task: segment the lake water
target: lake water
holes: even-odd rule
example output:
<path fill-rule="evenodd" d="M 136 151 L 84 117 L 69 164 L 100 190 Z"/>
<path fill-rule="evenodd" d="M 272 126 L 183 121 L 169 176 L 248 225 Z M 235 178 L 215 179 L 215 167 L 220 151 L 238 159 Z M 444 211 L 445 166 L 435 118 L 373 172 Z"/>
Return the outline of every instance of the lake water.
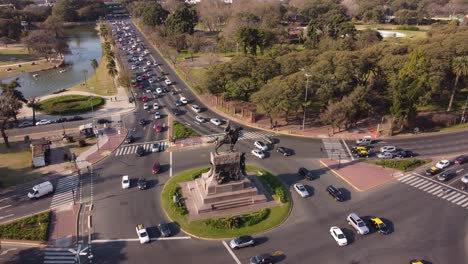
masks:
<path fill-rule="evenodd" d="M 71 87 L 85 80 L 83 70 L 87 69 L 87 80 L 94 72 L 90 63 L 92 59 L 96 59 L 99 64 L 102 56 L 102 49 L 100 40 L 97 32 L 94 28 L 95 24 L 84 25 L 66 28 L 65 31 L 67 35 L 70 54 L 65 54 L 65 62 L 71 65 L 57 69 L 38 72 L 39 77 L 33 77 L 33 73 L 23 73 L 3 80 L 4 84 L 17 77 L 21 85 L 20 89 L 26 98 L 41 96 L 50 94 L 58 90 Z M 66 72 L 62 73 L 58 71 L 66 69 Z"/>

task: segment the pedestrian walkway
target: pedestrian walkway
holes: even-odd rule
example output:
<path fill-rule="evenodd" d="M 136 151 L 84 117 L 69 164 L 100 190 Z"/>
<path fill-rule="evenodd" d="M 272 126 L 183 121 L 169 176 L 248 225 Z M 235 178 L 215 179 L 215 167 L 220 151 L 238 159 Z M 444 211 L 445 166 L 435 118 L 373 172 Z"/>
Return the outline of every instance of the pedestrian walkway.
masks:
<path fill-rule="evenodd" d="M 348 152 L 343 145 L 340 139 L 330 138 L 325 138 L 321 140 L 323 141 L 324 149 L 330 159 L 340 160 L 344 160 L 350 158 Z"/>
<path fill-rule="evenodd" d="M 277 134 L 271 132 L 265 131 L 249 131 L 247 132 L 241 132 L 240 136 L 238 140 L 258 139 L 260 138 L 267 137 L 276 136 Z M 221 133 L 219 134 L 214 134 L 204 136 L 207 137 L 209 142 L 209 140 L 213 140 L 217 138 L 225 135 L 225 133 Z"/>
<path fill-rule="evenodd" d="M 169 147 L 169 143 L 166 141 L 155 141 L 153 142 L 147 142 L 136 144 L 120 146 L 115 152 L 115 156 L 119 156 L 126 155 L 135 154 L 137 149 L 139 146 L 143 146 L 145 150 L 145 152 L 152 152 L 152 145 L 155 143 L 159 143 L 159 151 L 157 152 L 161 152 L 165 150 Z"/>
<path fill-rule="evenodd" d="M 73 175 L 62 178 L 59 179 L 51 202 L 50 209 L 54 209 L 74 202 L 79 192 L 78 188 L 80 179 L 78 174 Z"/>
<path fill-rule="evenodd" d="M 71 248 L 45 248 L 44 251 L 44 258 L 43 263 L 46 264 L 76 264 L 75 255 L 68 250 Z"/>
<path fill-rule="evenodd" d="M 447 201 L 463 208 L 468 209 L 468 194 L 462 192 L 455 189 L 450 188 L 445 185 L 439 183 L 424 177 L 419 176 L 412 173 L 399 178 L 398 177 L 398 181 L 402 182 L 429 194 L 436 196 Z"/>

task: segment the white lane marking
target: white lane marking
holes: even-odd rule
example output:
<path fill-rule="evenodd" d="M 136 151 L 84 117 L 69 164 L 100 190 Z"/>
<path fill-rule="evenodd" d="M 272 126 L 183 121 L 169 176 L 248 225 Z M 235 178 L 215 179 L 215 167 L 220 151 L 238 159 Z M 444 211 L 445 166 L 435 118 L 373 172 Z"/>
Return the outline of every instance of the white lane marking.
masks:
<path fill-rule="evenodd" d="M 346 140 L 342 140 L 343 143 L 345 147 L 348 152 L 348 153 L 352 160 L 354 160 L 354 158 L 351 152 L 350 151 L 350 150 L 348 146 L 345 141 Z"/>
<path fill-rule="evenodd" d="M 468 206 L 468 202 L 464 203 L 466 204 L 460 205 L 463 207 L 467 207 Z"/>
<path fill-rule="evenodd" d="M 429 182 L 424 180 L 423 182 L 416 184 L 413 185 L 413 187 L 417 188 L 422 185 L 424 185 Z"/>
<path fill-rule="evenodd" d="M 99 243 L 118 242 L 139 242 L 139 239 L 137 238 L 130 238 L 128 239 L 104 239 L 92 240 L 92 243 Z M 154 238 L 150 238 L 151 241 L 155 241 L 172 240 L 184 240 L 191 239 L 191 237 L 189 236 L 181 236 L 179 237 L 166 237 Z"/>
<path fill-rule="evenodd" d="M 408 175 L 398 179 L 398 181 L 405 183 L 407 181 L 415 178 L 416 176 L 409 174 L 411 175 Z"/>
<path fill-rule="evenodd" d="M 457 198 L 450 202 L 455 203 L 458 201 L 462 200 L 463 198 L 467 198 L 465 197 L 467 196 L 463 195 Z"/>
<path fill-rule="evenodd" d="M 6 254 L 10 251 L 13 251 L 19 249 L 17 248 L 9 248 L 11 249 L 7 249 L 0 253 L 0 256 L 2 256 Z"/>
<path fill-rule="evenodd" d="M 439 190 L 443 187 L 438 185 L 436 186 L 438 187 L 433 188 L 435 189 L 429 190 L 427 192 L 432 194 L 432 192 L 435 196 L 435 193 L 434 192 Z"/>
<path fill-rule="evenodd" d="M 237 264 L 241 264 L 241 263 L 237 257 L 231 249 L 227 244 L 225 241 L 222 241 L 223 244 L 233 258 L 236 262 Z"/>
<path fill-rule="evenodd" d="M 1 202 L 8 199 L 12 198 L 13 197 L 8 197 L 6 198 L 0 199 L 0 203 Z"/>
<path fill-rule="evenodd" d="M 428 191 L 436 186 L 435 184 L 431 183 L 431 184 L 421 188 L 420 189 L 424 191 Z"/>
<path fill-rule="evenodd" d="M 1 216 L 0 215 L 0 220 L 13 216 L 15 214 L 9 214 L 11 215 Z"/>
<path fill-rule="evenodd" d="M 428 182 L 427 181 L 422 185 L 417 187 L 418 189 L 422 189 L 428 186 L 434 184 L 430 182 Z"/>
<path fill-rule="evenodd" d="M 172 152 L 170 152 L 170 162 L 169 160 L 170 164 L 168 165 L 170 165 L 169 172 L 169 176 L 172 177 Z"/>
<path fill-rule="evenodd" d="M 445 200 L 449 201 L 453 200 L 453 199 L 458 197 L 462 195 L 462 194 L 457 193 L 457 194 Z"/>
<path fill-rule="evenodd" d="M 462 168 L 456 171 L 457 174 L 463 171 L 465 169 Z"/>
<path fill-rule="evenodd" d="M 2 210 L 2 209 L 10 207 L 12 205 L 5 205 L 7 206 L 0 207 L 0 210 Z"/>
<path fill-rule="evenodd" d="M 458 202 L 457 205 L 459 205 L 463 204 L 463 203 L 468 201 L 468 197 Z"/>
<path fill-rule="evenodd" d="M 422 181 L 424 181 L 424 179 L 418 178 L 411 180 L 405 183 L 413 186 L 416 184 Z"/>

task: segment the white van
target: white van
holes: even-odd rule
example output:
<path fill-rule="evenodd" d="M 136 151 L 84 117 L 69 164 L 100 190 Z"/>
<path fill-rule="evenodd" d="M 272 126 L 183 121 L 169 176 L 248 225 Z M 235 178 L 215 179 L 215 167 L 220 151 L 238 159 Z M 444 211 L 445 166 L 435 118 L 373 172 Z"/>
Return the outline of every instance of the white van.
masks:
<path fill-rule="evenodd" d="M 46 181 L 33 187 L 31 191 L 31 192 L 28 193 L 28 197 L 31 199 L 35 198 L 39 198 L 45 195 L 53 192 L 53 186 L 51 182 L 50 181 Z"/>

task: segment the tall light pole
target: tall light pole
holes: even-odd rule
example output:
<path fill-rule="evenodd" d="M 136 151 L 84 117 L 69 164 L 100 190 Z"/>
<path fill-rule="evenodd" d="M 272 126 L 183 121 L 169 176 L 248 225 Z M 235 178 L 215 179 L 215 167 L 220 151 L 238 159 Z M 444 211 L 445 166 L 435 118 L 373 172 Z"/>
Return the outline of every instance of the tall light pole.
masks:
<path fill-rule="evenodd" d="M 303 112 L 304 110 L 303 117 L 302 129 L 304 132 L 305 128 L 306 114 L 306 109 L 308 97 L 308 89 L 309 77 L 311 77 L 310 71 L 303 68 L 300 69 L 300 70 L 305 72 L 306 81 L 305 96 L 304 103 L 304 107 Z"/>

